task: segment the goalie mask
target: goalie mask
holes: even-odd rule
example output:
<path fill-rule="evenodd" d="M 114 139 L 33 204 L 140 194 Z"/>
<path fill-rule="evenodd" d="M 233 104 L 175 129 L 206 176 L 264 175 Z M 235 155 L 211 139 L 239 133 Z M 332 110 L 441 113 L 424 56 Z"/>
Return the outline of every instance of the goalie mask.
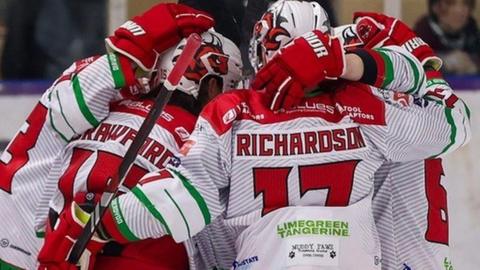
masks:
<path fill-rule="evenodd" d="M 331 33 L 330 21 L 326 12 L 318 3 L 313 2 L 286 0 L 281 0 L 272 4 L 256 24 L 253 30 L 252 40 L 250 40 L 249 57 L 251 64 L 256 72 L 271 59 L 279 49 L 286 45 L 295 38 L 307 32 L 314 30 L 318 30 Z"/>
<path fill-rule="evenodd" d="M 176 89 L 198 98 L 198 93 L 201 85 L 204 79 L 210 76 L 215 76 L 220 78 L 222 82 L 222 91 L 236 88 L 237 84 L 242 78 L 242 70 L 243 66 L 239 49 L 234 43 L 222 35 L 212 30 L 201 34 L 202 39 L 202 43 L 181 79 Z M 159 79 L 163 82 L 175 63 L 186 43 L 186 39 L 183 39 L 177 46 L 170 49 L 161 55 L 158 71 L 159 73 Z"/>

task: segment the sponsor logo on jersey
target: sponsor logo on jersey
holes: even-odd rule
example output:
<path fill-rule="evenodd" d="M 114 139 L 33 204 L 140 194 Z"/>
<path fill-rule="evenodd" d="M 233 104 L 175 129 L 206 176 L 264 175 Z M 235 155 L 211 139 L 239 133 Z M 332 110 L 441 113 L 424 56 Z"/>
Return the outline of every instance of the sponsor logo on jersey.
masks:
<path fill-rule="evenodd" d="M 393 96 L 392 101 L 397 104 L 398 104 L 403 107 L 407 107 L 410 106 L 412 100 L 412 96 L 404 93 L 397 92 L 393 92 Z"/>
<path fill-rule="evenodd" d="M 184 127 L 179 127 L 175 128 L 175 131 L 182 141 L 186 141 L 189 138 L 190 134 Z"/>
<path fill-rule="evenodd" d="M 11 243 L 10 242 L 8 239 L 4 238 L 0 240 L 0 247 L 3 248 L 8 248 L 13 249 L 22 253 L 28 256 L 30 256 L 32 255 L 31 252 L 28 251 L 18 246 Z"/>
<path fill-rule="evenodd" d="M 386 90 L 380 89 L 379 91 L 375 92 L 375 94 L 385 101 L 388 104 L 398 107 L 406 107 L 410 106 L 415 103 L 414 102 L 414 96 L 399 92 L 395 91 Z"/>
<path fill-rule="evenodd" d="M 123 100 L 118 103 L 118 105 L 127 107 L 129 109 L 135 110 L 139 110 L 145 113 L 148 113 L 152 108 L 153 104 L 149 102 L 144 101 L 124 100 Z M 174 120 L 174 116 L 165 111 L 161 111 L 163 112 L 159 115 L 164 120 L 168 122 L 172 122 Z"/>
<path fill-rule="evenodd" d="M 232 108 L 225 113 L 222 118 L 223 122 L 225 125 L 229 124 L 235 120 L 237 116 L 237 113 L 235 109 L 233 108 Z"/>
<path fill-rule="evenodd" d="M 444 263 L 445 270 L 454 270 L 452 262 L 446 257 L 444 259 L 443 265 Z"/>
<path fill-rule="evenodd" d="M 236 144 L 236 155 L 240 157 L 263 156 L 261 157 L 278 156 L 284 156 L 305 155 L 356 150 L 367 147 L 359 126 L 352 126 L 354 127 L 340 128 L 328 130 L 310 131 L 305 131 L 293 133 L 269 133 L 257 134 L 252 132 L 244 133 L 238 133 L 235 140 Z"/>
<path fill-rule="evenodd" d="M 132 35 L 137 36 L 143 35 L 146 34 L 145 30 L 139 25 L 133 21 L 129 20 L 123 24 L 119 27 L 125 29 L 132 33 Z"/>
<path fill-rule="evenodd" d="M 153 105 L 142 101 L 140 101 L 124 100 L 120 102 L 119 105 L 125 106 L 128 108 L 133 109 L 140 110 L 147 113 L 151 110 L 152 106 Z"/>
<path fill-rule="evenodd" d="M 109 53 L 107 56 L 109 60 L 109 64 L 110 62 L 112 72 L 116 72 L 120 71 L 120 64 L 117 57 L 115 53 Z"/>
<path fill-rule="evenodd" d="M 287 266 L 292 266 L 300 264 L 304 264 L 314 266 L 333 266 L 338 265 L 339 245 L 339 239 L 334 238 L 304 237 L 293 237 L 284 241 L 288 247 L 286 255 L 288 255 Z"/>
<path fill-rule="evenodd" d="M 337 107 L 339 111 L 343 114 L 345 114 L 352 118 L 357 119 L 375 120 L 375 116 L 373 114 L 365 113 L 364 113 L 360 107 L 354 106 L 350 106 L 337 104 Z"/>
<path fill-rule="evenodd" d="M 246 270 L 251 268 L 253 264 L 259 261 L 258 256 L 253 256 L 251 257 L 250 257 L 240 261 L 235 260 L 232 265 L 234 270 Z"/>
<path fill-rule="evenodd" d="M 9 244 L 9 240 L 4 238 L 5 239 L 1 239 L 0 242 L 0 247 L 4 248 L 8 247 L 10 243 Z"/>
<path fill-rule="evenodd" d="M 422 108 L 424 108 L 428 106 L 429 102 L 429 101 L 420 97 L 416 96 L 414 96 L 413 99 L 413 104 Z"/>
<path fill-rule="evenodd" d="M 124 223 L 124 220 L 122 215 L 118 204 L 118 200 L 113 200 L 111 204 L 112 214 L 114 218 L 117 225 Z"/>
<path fill-rule="evenodd" d="M 335 106 L 322 103 L 308 101 L 304 104 L 297 106 L 296 107 L 293 111 L 316 111 L 324 113 L 333 114 L 335 113 Z"/>
<path fill-rule="evenodd" d="M 326 244 L 314 243 L 305 243 L 303 244 L 295 244 L 291 246 L 292 250 L 298 250 L 302 252 L 307 252 L 305 251 L 313 252 L 316 250 L 330 250 L 333 251 L 329 253 L 330 258 L 334 258 L 336 257 L 336 253 L 333 249 L 334 244 L 324 243 Z M 293 256 L 288 256 L 291 257 Z"/>
<path fill-rule="evenodd" d="M 288 221 L 277 225 L 277 233 L 280 238 L 284 238 L 296 236 L 316 236 L 320 235 L 325 236 L 332 236 L 347 237 L 350 235 L 349 228 L 349 223 L 344 221 L 338 220 L 294 220 L 292 221 Z"/>

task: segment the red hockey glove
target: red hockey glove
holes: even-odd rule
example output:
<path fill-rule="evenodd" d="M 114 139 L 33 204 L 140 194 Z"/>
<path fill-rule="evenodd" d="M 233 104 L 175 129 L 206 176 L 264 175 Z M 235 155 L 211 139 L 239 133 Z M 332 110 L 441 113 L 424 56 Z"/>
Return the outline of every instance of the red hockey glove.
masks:
<path fill-rule="evenodd" d="M 357 25 L 357 32 L 367 48 L 375 48 L 383 46 L 394 45 L 401 46 L 414 55 L 424 66 L 428 65 L 436 70 L 440 69 L 442 65 L 442 60 L 436 56 L 432 48 L 419 37 L 404 23 L 398 19 L 381 14 L 372 12 L 354 12 L 354 21 Z"/>
<path fill-rule="evenodd" d="M 77 266 L 70 264 L 67 260 L 68 256 L 73 245 L 81 233 L 90 215 L 84 211 L 73 201 L 70 208 L 67 209 L 61 214 L 56 223 L 55 228 L 47 230 L 44 244 L 39 253 L 38 260 L 40 264 L 39 269 L 42 270 L 78 270 Z M 82 265 L 82 269 L 92 270 L 95 260 L 95 256 L 103 247 L 106 242 L 94 236 L 88 246 L 81 258 L 79 263 Z"/>
<path fill-rule="evenodd" d="M 158 54 L 178 43 L 182 38 L 187 37 L 192 33 L 201 33 L 214 26 L 214 21 L 212 17 L 207 14 L 184 5 L 171 3 L 169 4 L 158 4 L 141 15 L 135 17 L 125 23 L 116 30 L 113 35 L 106 39 L 107 48 L 124 55 L 129 58 L 145 71 L 151 71 L 154 67 Z"/>
<path fill-rule="evenodd" d="M 319 31 L 315 30 L 293 40 L 293 42 L 280 50 L 278 54 L 271 59 L 264 67 L 259 70 L 252 84 L 252 88 L 259 90 L 265 89 L 265 97 L 272 110 L 277 110 L 281 108 L 287 109 L 298 105 L 307 93 L 312 90 L 318 84 L 325 79 L 335 79 L 341 76 L 344 72 L 345 62 L 343 48 L 338 38 L 332 37 Z"/>

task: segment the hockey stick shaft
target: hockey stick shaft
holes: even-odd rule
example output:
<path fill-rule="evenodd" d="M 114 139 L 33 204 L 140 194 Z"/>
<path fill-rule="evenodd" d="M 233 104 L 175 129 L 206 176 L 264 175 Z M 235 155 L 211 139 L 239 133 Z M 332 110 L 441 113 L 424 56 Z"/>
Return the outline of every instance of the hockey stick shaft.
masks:
<path fill-rule="evenodd" d="M 175 65 L 169 74 L 165 82 L 161 88 L 154 101 L 154 105 L 149 112 L 128 149 L 121 163 L 115 176 L 108 181 L 106 190 L 102 195 L 99 203 L 95 204 L 95 209 L 79 237 L 73 246 L 68 258 L 69 263 L 75 264 L 78 262 L 86 247 L 99 225 L 104 214 L 112 201 L 116 196 L 136 158 L 139 150 L 143 145 L 172 94 L 201 44 L 201 37 L 197 34 L 192 34 L 187 40 L 186 44 Z"/>

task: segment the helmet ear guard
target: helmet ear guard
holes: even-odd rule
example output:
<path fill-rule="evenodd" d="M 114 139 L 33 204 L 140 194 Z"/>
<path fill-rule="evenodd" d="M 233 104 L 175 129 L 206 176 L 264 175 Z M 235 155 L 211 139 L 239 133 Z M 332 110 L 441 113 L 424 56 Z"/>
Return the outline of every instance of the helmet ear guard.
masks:
<path fill-rule="evenodd" d="M 282 48 L 292 41 L 293 39 L 313 30 L 319 30 L 325 33 L 332 33 L 330 22 L 326 12 L 318 3 L 313 2 L 286 0 L 281 0 L 272 4 L 263 15 L 261 19 L 255 24 L 252 37 L 250 41 L 249 58 L 252 67 L 257 71 L 263 66 Z"/>

